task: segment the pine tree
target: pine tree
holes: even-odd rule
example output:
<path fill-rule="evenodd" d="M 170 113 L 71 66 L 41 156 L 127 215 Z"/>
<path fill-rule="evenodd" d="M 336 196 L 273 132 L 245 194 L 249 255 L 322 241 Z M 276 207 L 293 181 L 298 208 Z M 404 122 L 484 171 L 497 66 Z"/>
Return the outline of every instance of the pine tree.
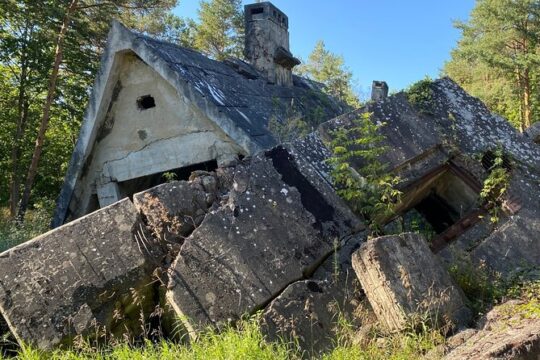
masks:
<path fill-rule="evenodd" d="M 327 50 L 323 41 L 318 41 L 313 51 L 309 56 L 307 63 L 300 66 L 295 71 L 303 76 L 306 76 L 314 80 L 324 84 L 327 93 L 333 97 L 355 108 L 360 107 L 360 102 L 352 87 L 352 72 L 345 67 L 343 57 L 334 54 Z"/>
<path fill-rule="evenodd" d="M 540 64 L 540 3 L 536 0 L 478 0 L 470 16 L 470 20 L 466 23 L 458 22 L 455 26 L 462 31 L 462 37 L 452 54 L 452 58 L 445 68 L 446 73 L 462 84 L 475 95 L 479 96 L 505 115 L 511 118 L 519 118 L 518 127 L 523 130 L 538 120 L 537 108 L 539 100 L 536 81 L 540 73 L 537 69 Z M 508 104 L 508 99 L 513 99 L 514 104 Z"/>
<path fill-rule="evenodd" d="M 45 0 L 41 1 L 25 0 L 0 1 L 0 69 L 7 70 L 0 79 L 6 106 L 0 107 L 0 151 L 8 156 L 0 162 L 1 182 L 0 202 L 5 203 L 8 193 L 11 212 L 14 216 L 18 204 L 21 217 L 30 203 L 30 194 L 33 198 L 56 197 L 74 144 L 86 102 L 89 88 L 93 79 L 112 19 L 117 18 L 131 26 L 141 23 L 157 23 L 161 14 L 176 5 L 176 0 L 150 0 L 142 2 L 138 0 Z M 20 202 L 21 183 L 26 174 L 26 183 Z"/>
<path fill-rule="evenodd" d="M 241 8 L 241 0 L 204 0 L 200 2 L 200 8 L 198 13 L 200 22 L 196 28 L 194 38 L 194 45 L 198 50 L 211 57 L 218 60 L 222 60 L 228 57 L 233 57 L 242 58 L 244 33 L 243 14 Z"/>

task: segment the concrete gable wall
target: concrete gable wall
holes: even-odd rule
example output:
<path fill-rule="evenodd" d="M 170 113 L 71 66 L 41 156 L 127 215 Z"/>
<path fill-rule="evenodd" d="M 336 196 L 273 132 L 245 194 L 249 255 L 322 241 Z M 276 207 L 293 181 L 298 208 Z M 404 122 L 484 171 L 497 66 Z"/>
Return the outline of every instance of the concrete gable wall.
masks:
<path fill-rule="evenodd" d="M 93 148 L 92 154 L 86 165 L 87 170 L 76 188 L 70 207 L 73 219 L 92 210 L 91 198 L 97 191 L 100 206 L 104 206 L 116 201 L 121 195 L 116 184 L 120 182 L 212 160 L 223 163 L 241 154 L 245 155 L 246 151 L 235 143 L 200 111 L 191 101 L 177 91 L 156 72 L 133 54 L 128 53 L 120 55 L 118 78 L 107 112 Z M 137 99 L 147 95 L 152 96 L 156 106 L 142 111 L 137 104 Z"/>

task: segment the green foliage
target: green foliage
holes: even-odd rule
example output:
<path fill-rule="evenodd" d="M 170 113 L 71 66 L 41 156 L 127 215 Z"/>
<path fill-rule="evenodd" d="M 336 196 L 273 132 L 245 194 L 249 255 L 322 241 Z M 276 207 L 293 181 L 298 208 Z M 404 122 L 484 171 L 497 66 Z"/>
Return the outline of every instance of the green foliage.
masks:
<path fill-rule="evenodd" d="M 162 174 L 162 176 L 168 184 L 169 183 L 175 181 L 177 179 L 177 175 L 173 172 L 166 172 Z"/>
<path fill-rule="evenodd" d="M 529 318 L 535 317 L 540 319 L 540 282 L 534 274 L 537 269 L 524 267 L 520 272 L 508 277 L 504 278 L 498 273 L 489 268 L 485 262 L 474 263 L 468 255 L 463 254 L 456 256 L 456 262 L 449 267 L 449 273 L 466 295 L 470 302 L 470 307 L 476 317 L 483 315 L 494 306 L 513 299 L 521 300 L 516 304 L 512 304 L 504 306 L 506 315 L 518 315 L 522 317 Z M 532 278 L 529 274 L 533 274 Z"/>
<path fill-rule="evenodd" d="M 357 94 L 354 92 L 352 84 L 352 72 L 345 66 L 343 57 L 334 54 L 327 50 L 323 41 L 319 41 L 310 55 L 309 54 L 308 62 L 295 68 L 295 72 L 303 76 L 306 76 L 314 80 L 324 84 L 326 93 L 344 103 L 356 109 L 361 105 Z"/>
<path fill-rule="evenodd" d="M 240 322 L 236 328 L 229 327 L 218 333 L 210 329 L 200 334 L 197 340 L 191 342 L 189 346 L 165 341 L 155 344 L 149 341 L 141 347 L 135 347 L 124 344 L 109 348 L 87 348 L 81 351 L 56 351 L 52 353 L 40 352 L 28 347 L 23 347 L 18 358 L 25 359 L 102 359 L 129 360 L 140 359 L 181 360 L 214 359 L 219 360 L 248 359 L 261 360 L 266 359 L 270 360 L 281 359 L 300 359 L 299 355 L 289 349 L 288 343 L 265 343 L 256 318 L 251 320 Z"/>
<path fill-rule="evenodd" d="M 276 138 L 279 143 L 288 142 L 305 136 L 309 133 L 309 129 L 305 121 L 300 118 L 294 118 L 287 120 L 282 124 L 276 117 L 272 117 L 269 122 L 268 128 Z"/>
<path fill-rule="evenodd" d="M 432 79 L 426 77 L 425 79 L 417 82 L 410 86 L 406 93 L 409 102 L 421 113 L 428 114 L 432 114 L 433 100 Z"/>
<path fill-rule="evenodd" d="M 429 243 L 437 234 L 430 223 L 416 210 L 413 208 L 402 215 L 398 216 L 395 220 L 388 224 L 384 228 L 384 232 L 386 235 L 395 234 L 400 234 L 404 232 L 412 232 L 417 233 L 423 235 L 428 242 Z"/>
<path fill-rule="evenodd" d="M 342 319 L 337 323 L 339 324 L 338 337 L 335 348 L 329 353 L 324 355 L 321 359 L 328 360 L 342 360 L 363 359 L 367 360 L 406 359 L 416 359 L 424 357 L 429 352 L 431 358 L 437 355 L 432 352 L 438 346 L 444 343 L 444 338 L 439 331 L 431 329 L 426 323 L 411 322 L 403 332 L 389 334 L 375 327 L 371 327 L 371 330 L 366 334 L 362 344 L 356 344 L 353 340 L 355 336 L 354 327 Z"/>
<path fill-rule="evenodd" d="M 458 22 L 454 25 L 462 32 L 462 37 L 453 51 L 451 60 L 445 65 L 444 72 L 455 80 L 474 96 L 478 96 L 490 106 L 491 110 L 501 113 L 520 129 L 539 119 L 539 100 L 537 80 L 539 75 L 538 66 L 540 62 L 540 8 L 535 0 L 479 0 L 466 23 Z"/>
<path fill-rule="evenodd" d="M 240 0 L 204 0 L 200 2 L 199 17 L 200 22 L 196 26 L 194 36 L 194 45 L 196 49 L 218 60 L 222 60 L 232 56 L 239 58 L 243 58 L 243 40 L 244 34 L 243 13 L 241 7 L 242 4 Z"/>
<path fill-rule="evenodd" d="M 19 223 L 9 218 L 9 211 L 6 209 L 0 209 L 0 252 L 2 252 L 42 234 L 49 230 L 50 222 L 52 218 L 52 214 L 53 202 L 37 203 L 34 210 L 29 212 L 26 217 L 24 222 Z"/>
<path fill-rule="evenodd" d="M 502 311 L 511 316 L 518 315 L 522 318 L 533 319 L 540 319 L 540 280 L 530 280 L 522 283 L 511 286 L 507 293 L 508 297 L 521 300 L 519 303 L 509 306 L 504 306 Z"/>
<path fill-rule="evenodd" d="M 493 223 L 497 223 L 499 219 L 499 214 L 502 202 L 507 190 L 510 177 L 507 169 L 503 165 L 503 150 L 499 148 L 493 152 L 495 156 L 493 164 L 489 170 L 488 168 L 489 173 L 488 177 L 484 180 L 482 188 L 479 195 L 481 200 L 485 202 L 490 214 L 490 221 Z"/>
<path fill-rule="evenodd" d="M 201 334 L 198 339 L 186 345 L 163 341 L 158 343 L 146 342 L 142 347 L 135 347 L 123 344 L 108 348 L 88 348 L 79 351 L 73 350 L 59 350 L 51 353 L 39 351 L 25 345 L 19 352 L 17 359 L 33 360 L 46 359 L 59 360 L 63 359 L 80 360 L 92 359 L 111 360 L 135 360 L 139 359 L 180 360 L 204 360 L 208 359 L 225 360 L 263 359 L 274 360 L 298 360 L 309 357 L 294 349 L 293 344 L 280 341 L 271 343 L 264 340 L 256 318 L 248 321 L 241 322 L 237 328 L 229 327 L 219 333 L 209 330 Z M 355 331 L 351 324 L 339 320 L 339 330 L 340 336 L 335 348 L 321 357 L 325 360 L 380 359 L 412 359 L 419 358 L 442 343 L 445 339 L 437 332 L 425 327 L 419 331 L 408 330 L 402 333 L 387 334 L 374 330 L 369 336 L 368 343 L 362 346 L 356 345 L 352 341 Z"/>
<path fill-rule="evenodd" d="M 372 233 L 378 233 L 385 220 L 393 214 L 393 208 L 400 198 L 401 193 L 395 188 L 400 179 L 389 172 L 386 165 L 378 158 L 388 150 L 383 144 L 384 137 L 379 131 L 384 124 L 376 124 L 372 122 L 370 114 L 366 113 L 359 118 L 353 121 L 353 126 L 349 128 L 341 128 L 333 132 L 333 139 L 330 145 L 333 155 L 328 161 L 333 167 L 331 175 L 341 197 L 348 202 L 354 211 L 364 217 Z M 361 162 L 361 166 L 353 166 L 356 161 Z"/>
<path fill-rule="evenodd" d="M 471 309 L 476 316 L 481 315 L 489 308 L 502 298 L 506 291 L 507 286 L 504 280 L 500 276 L 489 269 L 484 262 L 477 264 L 473 264 L 469 257 L 464 256 L 459 258 L 459 261 L 449 267 L 449 272 L 460 288 L 462 289 L 469 300 Z"/>

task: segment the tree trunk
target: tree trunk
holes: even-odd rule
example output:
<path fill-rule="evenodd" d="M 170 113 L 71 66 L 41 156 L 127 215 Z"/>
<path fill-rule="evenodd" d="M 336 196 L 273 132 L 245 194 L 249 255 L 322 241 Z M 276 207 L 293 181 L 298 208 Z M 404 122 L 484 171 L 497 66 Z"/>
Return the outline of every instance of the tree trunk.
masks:
<path fill-rule="evenodd" d="M 522 100 L 523 104 L 523 126 L 522 124 L 524 130 L 531 126 L 531 105 L 530 101 L 531 95 L 531 91 L 529 71 L 527 68 L 524 72 L 523 85 L 522 96 L 523 96 Z"/>
<path fill-rule="evenodd" d="M 31 163 L 28 172 L 24 190 L 19 208 L 18 215 L 19 220 L 23 220 L 26 211 L 29 203 L 31 191 L 37 171 L 38 164 L 41 156 L 45 135 L 50 118 L 50 112 L 55 93 L 57 80 L 60 66 L 63 58 L 63 46 L 64 40 L 73 12 L 75 11 L 78 0 L 72 0 L 66 12 L 59 32 L 57 37 L 55 53 L 55 57 L 51 74 L 49 80 L 49 84 L 48 91 L 42 114 L 41 122 L 36 141 Z"/>
<path fill-rule="evenodd" d="M 27 118 L 28 110 L 28 102 L 26 98 L 26 84 L 28 73 L 28 63 L 27 50 L 29 38 L 28 35 L 28 30 L 30 25 L 27 16 L 23 36 L 23 42 L 21 52 L 21 72 L 19 77 L 18 102 L 18 113 L 16 130 L 14 135 L 12 151 L 11 152 L 11 163 L 10 192 L 9 205 L 10 215 L 13 219 L 16 214 L 19 197 L 20 174 L 19 173 L 19 160 L 20 146 Z"/>

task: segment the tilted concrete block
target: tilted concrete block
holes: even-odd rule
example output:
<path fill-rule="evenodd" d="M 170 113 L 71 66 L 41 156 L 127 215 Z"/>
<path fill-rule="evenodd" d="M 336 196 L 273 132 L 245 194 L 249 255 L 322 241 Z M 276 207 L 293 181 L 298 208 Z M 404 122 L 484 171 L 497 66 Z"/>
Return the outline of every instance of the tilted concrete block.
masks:
<path fill-rule="evenodd" d="M 68 345 L 76 335 L 88 336 L 93 331 L 102 330 L 119 335 L 130 328 L 128 313 L 122 313 L 123 323 L 118 325 L 113 318 L 123 312 L 122 304 L 133 305 L 137 301 L 131 298 L 134 292 L 143 292 L 151 279 L 151 275 L 162 255 L 161 248 L 146 232 L 134 205 L 126 199 L 40 236 L 5 252 L 0 255 L 0 310 L 18 341 L 45 349 L 50 349 L 56 346 Z M 137 318 L 140 311 L 135 311 Z M 141 303 L 134 306 L 145 306 Z"/>
<path fill-rule="evenodd" d="M 211 176 L 205 176 L 197 182 L 176 181 L 160 185 L 140 193 L 135 194 L 133 198 L 135 206 L 144 214 L 156 237 L 166 241 L 179 244 L 183 243 L 185 237 L 189 235 L 203 220 L 210 205 L 215 201 L 216 195 L 216 191 L 215 187 L 207 186 L 210 191 L 206 191 L 202 184 L 203 180 L 207 183 L 216 182 L 215 177 Z"/>
<path fill-rule="evenodd" d="M 455 285 L 447 271 L 441 265 L 431 251 L 422 235 L 411 233 L 386 236 L 370 239 L 359 248 L 353 255 L 352 264 L 370 303 L 380 322 L 390 330 L 402 330 L 419 315 L 421 319 L 431 321 L 433 325 L 463 326 L 467 324 L 471 316 L 471 312 L 465 305 L 465 299 L 460 289 Z"/>
<path fill-rule="evenodd" d="M 170 282 L 167 296 L 170 304 L 185 321 L 187 327 L 192 333 L 207 325 L 217 325 L 239 319 L 242 315 L 253 312 L 264 307 L 291 283 L 302 279 L 313 272 L 334 249 L 339 239 L 350 233 L 358 220 L 338 210 L 337 206 L 311 184 L 297 168 L 290 153 L 285 148 L 277 148 L 236 167 L 231 191 L 220 207 L 211 211 L 200 225 L 184 243 L 176 260 L 169 270 Z"/>

